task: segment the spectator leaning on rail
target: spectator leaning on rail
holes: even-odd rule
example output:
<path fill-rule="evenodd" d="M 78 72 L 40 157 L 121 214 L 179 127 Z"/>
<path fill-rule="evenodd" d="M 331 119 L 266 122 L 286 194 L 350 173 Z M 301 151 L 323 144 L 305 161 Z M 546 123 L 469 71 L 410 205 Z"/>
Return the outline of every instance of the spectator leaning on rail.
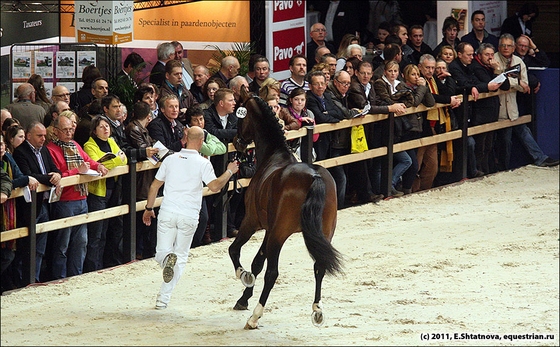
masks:
<path fill-rule="evenodd" d="M 307 72 L 307 59 L 304 55 L 298 54 L 291 57 L 289 63 L 289 67 L 291 74 L 290 78 L 284 80 L 281 84 L 280 105 L 285 106 L 287 105 L 288 96 L 290 95 L 291 91 L 297 88 L 302 88 L 306 91 L 310 90 L 309 89 L 309 82 L 305 79 Z"/>
<path fill-rule="evenodd" d="M 173 289 L 183 273 L 188 257 L 194 234 L 198 224 L 199 212 L 201 205 L 203 182 L 213 192 L 219 191 L 238 170 L 238 164 L 234 162 L 229 163 L 225 172 L 217 179 L 210 161 L 199 154 L 201 148 L 204 141 L 204 131 L 199 127 L 195 126 L 187 129 L 187 140 L 186 147 L 179 152 L 172 155 L 163 161 L 150 188 L 146 208 L 143 215 L 143 220 L 146 225 L 150 225 L 155 215 L 153 208 L 158 190 L 164 185 L 164 196 L 158 217 L 158 224 L 156 254 L 155 259 L 163 269 L 163 282 L 156 300 L 156 309 L 165 309 L 169 303 Z"/>
<path fill-rule="evenodd" d="M 138 101 L 133 106 L 133 113 L 132 118 L 125 130 L 128 143 L 134 148 L 141 149 L 138 161 L 145 161 L 149 157 L 157 153 L 158 149 L 153 148 L 154 141 L 150 136 L 147 127 L 153 117 L 149 103 Z M 145 226 L 142 222 L 142 216 L 143 212 L 138 211 L 137 216 L 136 255 L 137 259 L 143 259 L 153 257 L 155 253 L 156 223 L 149 227 Z M 144 170 L 136 173 L 137 184 L 136 185 L 136 200 L 139 201 L 147 199 L 149 186 L 155 176 L 155 170 Z M 144 87 L 146 92 L 152 89 L 141 86 L 140 91 Z"/>
<path fill-rule="evenodd" d="M 479 91 L 488 87 L 488 83 L 481 83 L 474 75 L 470 67 L 471 63 L 474 58 L 474 49 L 469 43 L 461 42 L 457 47 L 457 58 L 452 61 L 449 65 L 449 72 L 453 78 L 457 81 L 458 91 L 466 90 L 473 98 L 475 103 L 478 99 L 479 95 Z M 480 177 L 487 174 L 477 169 L 475 150 L 475 142 L 473 137 L 469 135 L 467 142 L 467 176 L 470 178 Z M 456 115 L 459 121 L 459 124 L 463 124 L 464 107 L 469 107 L 463 103 L 457 110 Z M 471 108 L 468 108 L 467 121 L 471 127 L 472 121 Z M 491 90 L 496 90 L 498 86 L 494 85 Z"/>
<path fill-rule="evenodd" d="M 88 236 L 86 257 L 84 263 L 84 272 L 90 272 L 117 265 L 123 262 L 122 251 L 119 246 L 122 241 L 122 218 L 119 216 L 94 222 L 88 224 Z M 102 115 L 93 117 L 91 135 L 84 146 L 84 150 L 93 160 L 102 162 L 109 169 L 126 165 L 127 157 L 113 138 L 109 119 Z M 122 192 L 122 177 L 116 176 L 89 182 L 88 187 L 88 213 L 120 205 Z M 108 152 L 114 154 L 114 158 L 100 161 Z"/>
<path fill-rule="evenodd" d="M 49 186 L 57 186 L 59 194 L 62 189 L 59 184 L 61 177 L 60 171 L 54 164 L 51 154 L 45 146 L 46 136 L 47 132 L 43 124 L 37 123 L 31 123 L 26 132 L 26 141 L 16 148 L 13 154 L 15 160 L 23 174 L 33 177 L 40 183 Z M 37 194 L 38 202 L 37 200 L 36 222 L 39 223 L 50 220 L 50 206 L 48 202 L 49 194 L 48 192 Z M 36 261 L 36 279 L 39 280 L 39 273 L 41 269 L 41 261 L 45 253 L 47 244 L 47 233 L 41 233 L 36 236 L 36 246 L 37 250 Z"/>
<path fill-rule="evenodd" d="M 71 119 L 64 114 L 73 112 L 65 110 L 54 122 L 55 132 L 58 140 L 49 143 L 47 147 L 57 168 L 61 171 L 63 177 L 92 173 L 104 176 L 109 172 L 106 167 L 90 158 L 78 143 L 73 140 L 74 129 Z M 82 274 L 87 247 L 87 224 L 62 228 L 54 232 L 52 275 L 56 279 Z M 80 183 L 75 185 L 64 187 L 59 201 L 54 203 L 51 209 L 53 219 L 65 218 L 88 213 L 87 200 L 87 183 Z"/>
<path fill-rule="evenodd" d="M 489 43 L 481 43 L 477 51 L 470 68 L 476 78 L 480 83 L 476 85 L 480 92 L 488 92 L 497 91 L 496 86 L 503 90 L 509 90 L 510 86 L 508 80 L 500 84 L 490 83 L 496 76 L 494 70 L 498 67 L 498 63 L 494 58 L 495 49 L 493 45 Z M 475 142 L 475 151 L 477 166 L 478 170 L 488 173 L 494 171 L 493 167 L 495 163 L 493 153 L 494 131 L 488 131 L 474 136 Z M 471 104 L 473 116 L 472 125 L 478 125 L 485 124 L 497 121 L 500 105 L 498 96 L 491 96 L 491 97 L 479 99 Z"/>
<path fill-rule="evenodd" d="M 200 106 L 196 105 L 187 110 L 186 116 L 186 120 L 189 127 L 197 126 L 203 129 L 204 135 L 204 140 L 199 153 L 207 158 L 216 155 L 221 155 L 227 153 L 227 148 L 224 143 L 204 129 L 205 122 L 204 117 L 204 112 Z M 192 242 L 192 248 L 199 246 L 202 244 L 208 224 L 209 219 L 208 202 L 208 197 L 203 197 L 202 200 L 198 225 Z M 210 238 L 209 233 L 208 236 Z"/>
<path fill-rule="evenodd" d="M 430 136 L 447 132 L 454 130 L 452 108 L 458 107 L 461 103 L 460 99 L 455 96 L 456 84 L 447 70 L 447 65 L 442 59 L 437 63 L 432 55 L 427 54 L 420 57 L 420 62 L 418 65 L 421 75 L 425 78 L 436 103 L 450 104 L 450 107 L 441 107 L 427 111 L 426 122 L 424 125 L 424 136 Z M 435 179 L 438 173 L 438 164 L 442 172 L 451 172 L 453 160 L 453 141 L 447 141 L 441 144 L 441 154 L 442 160 L 438 161 L 438 144 L 429 145 L 418 148 L 417 153 L 417 157 L 419 168 L 418 175 L 413 184 L 412 191 L 415 192 L 432 188 Z"/>
<path fill-rule="evenodd" d="M 522 59 L 528 70 L 528 80 L 529 87 L 533 90 L 535 94 L 539 92 L 541 86 L 536 74 L 529 70 L 533 67 L 549 67 L 550 61 L 545 52 L 541 51 L 530 37 L 526 35 L 521 35 L 516 40 L 516 46 L 514 54 Z M 520 114 L 527 114 L 531 112 L 532 98 L 530 94 L 521 93 L 517 93 L 517 100 Z"/>
<path fill-rule="evenodd" d="M 531 157 L 535 165 L 543 167 L 546 166 L 555 166 L 559 164 L 558 159 L 553 159 L 544 154 L 534 138 L 530 130 L 526 124 L 519 125 L 498 130 L 497 133 L 498 165 L 500 170 L 505 170 L 509 169 L 512 142 L 511 137 L 513 132 L 517 136 L 525 149 Z M 522 59 L 513 54 L 515 46 L 513 36 L 507 33 L 500 36 L 498 52 L 495 53 L 495 59 L 499 62 L 499 66 L 494 72 L 498 74 L 503 72 L 512 67 L 520 65 L 520 73 L 518 78 L 508 77 L 511 88 L 518 92 L 529 93 L 530 89 L 528 83 L 527 69 Z M 510 120 L 516 120 L 519 116 L 516 93 L 509 93 L 500 96 L 500 106 L 499 119 Z"/>

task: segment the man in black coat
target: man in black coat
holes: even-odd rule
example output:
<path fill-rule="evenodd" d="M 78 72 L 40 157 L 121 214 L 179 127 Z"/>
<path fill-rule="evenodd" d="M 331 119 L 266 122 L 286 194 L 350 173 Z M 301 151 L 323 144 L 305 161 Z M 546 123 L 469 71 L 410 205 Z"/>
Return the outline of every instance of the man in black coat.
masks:
<path fill-rule="evenodd" d="M 160 109 L 162 116 L 158 117 L 150 122 L 147 127 L 150 137 L 155 141 L 159 141 L 170 150 L 177 152 L 184 148 L 186 141 L 186 132 L 184 131 L 184 127 L 177 119 L 179 112 L 179 101 L 176 95 L 172 94 L 169 94 L 160 98 Z"/>
<path fill-rule="evenodd" d="M 62 189 L 59 185 L 61 177 L 60 171 L 54 163 L 49 151 L 44 145 L 47 133 L 44 125 L 38 122 L 34 122 L 29 125 L 26 130 L 26 141 L 16 148 L 13 154 L 14 159 L 24 175 L 34 177 L 42 184 L 49 186 L 58 186 L 57 189 Z M 47 240 L 48 233 L 41 233 L 36 235 L 36 281 L 40 282 L 40 273 L 43 258 L 46 252 Z M 37 193 L 37 200 L 36 222 L 41 223 L 49 220 L 49 192 Z M 23 214 L 29 216 L 29 212 L 30 204 L 23 201 L 18 201 L 18 212 L 23 212 Z M 20 250 L 25 252 L 25 248 L 28 248 L 28 243 L 24 242 Z"/>
<path fill-rule="evenodd" d="M 493 70 L 499 67 L 498 62 L 494 60 L 495 47 L 489 43 L 482 43 L 477 50 L 476 55 L 470 67 L 475 77 L 482 83 L 487 83 L 487 86 L 481 85 L 480 92 L 487 92 L 496 91 L 498 88 L 504 90 L 509 90 L 510 86 L 508 78 L 502 83 L 491 82 L 496 76 Z M 477 163 L 477 169 L 487 173 L 491 171 L 490 168 L 494 164 L 494 159 L 492 155 L 493 147 L 494 132 L 485 132 L 474 136 L 475 142 L 475 152 Z M 473 125 L 479 125 L 494 122 L 498 120 L 500 103 L 498 96 L 494 96 L 488 98 L 480 99 L 472 104 L 473 120 Z"/>

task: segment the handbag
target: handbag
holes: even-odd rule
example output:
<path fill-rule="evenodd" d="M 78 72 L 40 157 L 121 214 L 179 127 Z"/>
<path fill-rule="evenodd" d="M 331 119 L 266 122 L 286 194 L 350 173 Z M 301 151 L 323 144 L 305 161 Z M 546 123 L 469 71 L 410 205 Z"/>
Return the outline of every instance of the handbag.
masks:
<path fill-rule="evenodd" d="M 368 147 L 365 134 L 364 128 L 362 124 L 355 126 L 352 127 L 351 132 L 351 153 L 361 153 L 368 150 Z"/>

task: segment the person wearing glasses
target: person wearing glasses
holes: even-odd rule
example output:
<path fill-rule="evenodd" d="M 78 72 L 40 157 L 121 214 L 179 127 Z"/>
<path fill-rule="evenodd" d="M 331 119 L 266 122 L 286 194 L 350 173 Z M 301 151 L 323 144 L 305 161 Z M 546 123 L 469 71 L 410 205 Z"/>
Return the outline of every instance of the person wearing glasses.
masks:
<path fill-rule="evenodd" d="M 52 157 L 55 165 L 60 171 L 63 178 L 80 174 L 95 173 L 104 177 L 109 170 L 103 165 L 90 158 L 78 143 L 73 140 L 75 127 L 69 115 L 73 115 L 73 111 L 65 111 L 60 114 L 58 118 L 54 120 L 55 133 L 58 139 L 46 145 Z M 74 226 L 62 228 L 54 232 L 53 255 L 51 268 L 53 279 L 59 279 L 81 274 L 83 273 L 83 266 L 87 249 L 87 224 L 82 224 Z M 53 203 L 51 209 L 52 219 L 58 219 L 80 215 L 88 213 L 87 198 L 88 186 L 85 182 L 64 187 L 58 201 Z"/>
<path fill-rule="evenodd" d="M 64 101 L 57 101 L 50 106 L 49 111 L 45 117 L 43 124 L 46 126 L 47 134 L 46 141 L 47 143 L 51 141 L 56 140 L 56 136 L 54 131 L 53 122 L 62 112 L 71 110 L 68 103 Z"/>
<path fill-rule="evenodd" d="M 12 115 L 12 117 L 18 120 L 23 128 L 25 129 L 32 123 L 36 121 L 43 123 L 46 111 L 43 107 L 35 104 L 36 94 L 34 87 L 29 83 L 23 83 L 16 89 L 17 98 L 14 102 L 6 106 L 6 108 Z"/>
<path fill-rule="evenodd" d="M 494 59 L 499 63 L 499 67 L 494 69 L 494 73 L 498 74 L 510 68 L 519 64 L 521 67 L 519 77 L 508 77 L 511 89 L 515 89 L 518 93 L 511 93 L 500 95 L 499 119 L 504 120 L 516 120 L 519 116 L 519 111 L 517 101 L 517 94 L 520 93 L 530 93 L 529 83 L 526 66 L 521 58 L 513 54 L 515 49 L 514 38 L 511 34 L 506 33 L 500 36 L 498 50 L 494 55 Z M 496 144 L 499 170 L 508 170 L 510 162 L 512 142 L 511 138 L 513 133 L 519 139 L 525 149 L 532 158 L 534 165 L 542 167 L 557 166 L 559 163 L 558 159 L 553 159 L 544 154 L 540 147 L 535 140 L 529 128 L 526 124 L 521 124 L 516 126 L 497 130 Z"/>
<path fill-rule="evenodd" d="M 58 85 L 53 88 L 52 95 L 51 99 L 53 103 L 55 103 L 59 101 L 63 101 L 69 104 L 70 104 L 70 97 L 71 93 L 69 91 L 65 86 L 61 85 Z"/>
<path fill-rule="evenodd" d="M 104 264 L 104 259 L 122 258 L 113 253 L 119 251 L 118 243 L 122 240 L 122 222 L 116 222 L 119 217 L 87 223 L 87 249 L 83 271 L 88 272 L 100 270 L 107 265 L 117 265 L 115 264 Z M 101 114 L 92 118 L 90 137 L 84 145 L 84 150 L 93 160 L 101 162 L 108 169 L 127 165 L 127 157 L 113 138 L 109 119 Z M 88 213 L 116 206 L 116 202 L 121 203 L 121 177 L 116 176 L 109 178 L 93 181 L 88 184 L 88 195 L 87 199 Z M 109 153 L 115 154 L 112 159 L 103 160 L 104 156 Z M 120 234 L 120 238 L 113 237 L 118 233 Z"/>
<path fill-rule="evenodd" d="M 319 22 L 317 22 L 310 27 L 309 34 L 311 38 L 311 41 L 307 42 L 307 67 L 308 71 L 311 71 L 312 67 L 316 64 L 315 53 L 318 47 L 325 46 L 329 49 L 330 52 L 336 52 L 336 46 L 331 42 L 326 40 L 327 32 L 325 25 Z"/>
<path fill-rule="evenodd" d="M 351 77 L 349 73 L 341 70 L 334 73 L 333 77 L 328 84 L 326 93 L 329 93 L 335 106 L 341 110 L 345 119 L 351 119 L 359 113 L 359 109 L 348 107 L 348 91 L 351 84 Z M 336 157 L 350 154 L 350 138 L 351 128 L 345 128 L 331 132 L 331 142 L 330 157 Z M 345 202 L 347 181 L 347 177 L 343 166 L 336 166 L 329 169 L 337 185 L 338 199 L 338 209 L 344 208 Z"/>

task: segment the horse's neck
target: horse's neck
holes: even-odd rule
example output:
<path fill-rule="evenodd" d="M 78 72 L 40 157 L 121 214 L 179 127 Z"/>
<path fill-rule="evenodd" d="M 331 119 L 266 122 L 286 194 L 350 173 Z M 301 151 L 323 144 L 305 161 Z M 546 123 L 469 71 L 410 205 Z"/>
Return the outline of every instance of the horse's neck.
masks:
<path fill-rule="evenodd" d="M 289 151 L 286 146 L 279 146 L 271 144 L 264 140 L 255 139 L 255 147 L 257 166 L 268 165 L 282 165 L 290 163 L 292 158 L 294 158 Z"/>

